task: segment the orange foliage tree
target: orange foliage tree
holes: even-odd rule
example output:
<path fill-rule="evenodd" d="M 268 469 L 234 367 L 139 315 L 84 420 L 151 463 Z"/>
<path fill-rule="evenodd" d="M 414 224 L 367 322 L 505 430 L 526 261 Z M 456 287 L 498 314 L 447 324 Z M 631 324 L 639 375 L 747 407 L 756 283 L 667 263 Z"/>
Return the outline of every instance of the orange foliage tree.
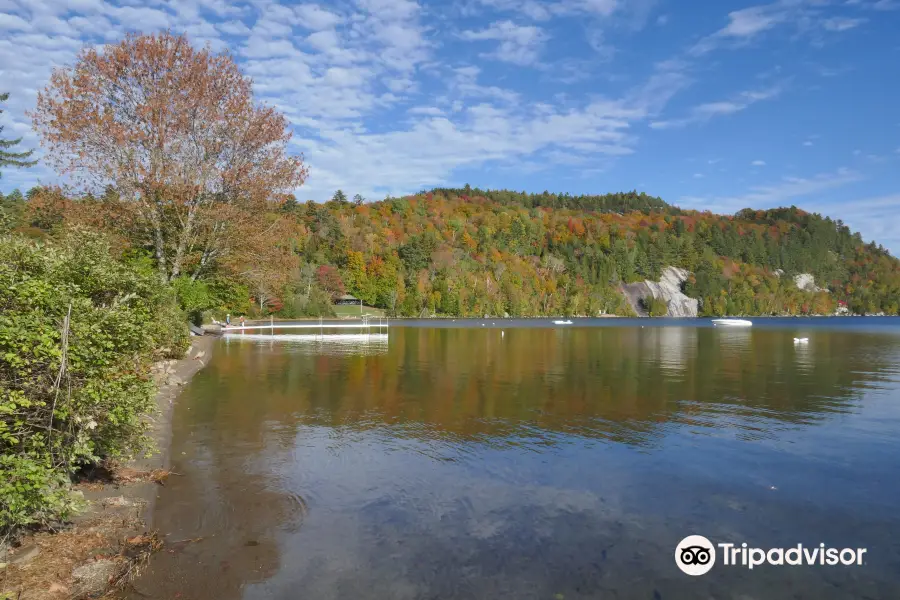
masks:
<path fill-rule="evenodd" d="M 100 50 L 85 47 L 73 66 L 55 70 L 46 89 L 39 93 L 36 110 L 31 115 L 51 163 L 63 174 L 93 193 L 114 185 L 120 202 L 133 214 L 133 241 L 152 250 L 161 276 L 166 281 L 185 274 L 194 278 L 239 250 L 241 214 L 264 212 L 271 199 L 284 195 L 303 183 L 308 173 L 301 157 L 288 155 L 287 145 L 291 136 L 285 117 L 273 108 L 255 104 L 249 79 L 243 76 L 230 55 L 192 47 L 186 37 L 165 32 L 153 35 L 134 35 Z"/>

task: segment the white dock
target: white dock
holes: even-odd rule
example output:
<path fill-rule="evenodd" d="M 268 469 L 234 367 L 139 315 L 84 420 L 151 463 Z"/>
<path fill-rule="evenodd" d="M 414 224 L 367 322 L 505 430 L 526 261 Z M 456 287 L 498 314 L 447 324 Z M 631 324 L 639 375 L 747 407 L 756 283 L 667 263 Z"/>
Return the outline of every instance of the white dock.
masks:
<path fill-rule="evenodd" d="M 279 324 L 272 321 L 267 325 L 230 325 L 222 328 L 223 334 L 239 334 L 250 331 L 268 331 L 298 329 L 318 329 L 322 333 L 326 329 L 348 329 L 367 330 L 378 329 L 376 330 L 388 329 L 389 325 L 388 320 L 372 322 L 368 319 L 364 319 L 360 321 L 351 323 L 330 323 L 322 320 L 318 323 L 287 323 Z"/>

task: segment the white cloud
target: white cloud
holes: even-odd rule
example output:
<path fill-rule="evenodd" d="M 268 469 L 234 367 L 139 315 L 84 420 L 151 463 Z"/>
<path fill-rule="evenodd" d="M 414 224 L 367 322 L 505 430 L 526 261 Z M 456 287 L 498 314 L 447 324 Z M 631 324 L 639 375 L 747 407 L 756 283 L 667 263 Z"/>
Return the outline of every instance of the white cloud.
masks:
<path fill-rule="evenodd" d="M 714 117 L 734 114 L 744 110 L 758 102 L 775 98 L 782 92 L 783 87 L 778 86 L 761 90 L 744 91 L 738 94 L 731 100 L 706 103 L 695 106 L 687 117 L 677 119 L 653 121 L 648 125 L 654 129 L 670 129 L 684 127 L 691 124 L 706 122 Z"/>
<path fill-rule="evenodd" d="M 728 13 L 728 23 L 720 30 L 702 39 L 690 49 L 689 53 L 695 56 L 703 55 L 728 42 L 746 42 L 761 33 L 770 29 L 788 20 L 791 11 L 784 6 L 785 3 L 777 3 L 769 5 L 754 6 Z"/>
<path fill-rule="evenodd" d="M 683 205 L 687 207 L 731 213 L 746 207 L 763 208 L 782 206 L 793 203 L 798 199 L 840 187 L 861 180 L 862 175 L 854 171 L 842 168 L 830 173 L 824 173 L 809 177 L 785 177 L 773 184 L 752 187 L 746 194 L 736 196 L 698 197 L 686 197 L 681 199 Z"/>
<path fill-rule="evenodd" d="M 550 19 L 555 16 L 574 15 L 582 14 L 608 17 L 621 7 L 617 0 L 560 0 L 556 1 L 538 0 L 478 0 L 479 4 L 500 12 L 513 12 L 537 21 L 542 21 Z M 641 3 L 632 0 L 632 5 Z"/>
<path fill-rule="evenodd" d="M 702 178 L 705 176 L 701 173 L 694 173 L 693 176 L 693 178 L 698 179 Z"/>
<path fill-rule="evenodd" d="M 145 7 L 137 7 L 127 6 L 115 7 L 107 5 L 106 11 L 107 15 L 122 23 L 139 23 L 141 28 L 149 30 L 164 29 L 171 27 L 175 21 L 174 16 L 163 10 Z"/>
<path fill-rule="evenodd" d="M 234 20 L 221 23 L 215 26 L 223 33 L 228 35 L 241 36 L 249 35 L 251 29 L 241 21 Z"/>
<path fill-rule="evenodd" d="M 865 23 L 868 19 L 860 18 L 849 18 L 835 17 L 826 19 L 822 23 L 823 27 L 828 31 L 839 32 L 846 31 L 857 27 Z"/>
<path fill-rule="evenodd" d="M 487 29 L 463 31 L 460 35 L 462 39 L 470 41 L 483 41 L 487 40 L 500 42 L 496 50 L 492 53 L 486 55 L 498 60 L 519 65 L 530 65 L 536 62 L 541 48 L 548 38 L 541 28 L 534 26 L 521 26 L 509 21 L 501 21 L 491 24 Z"/>
<path fill-rule="evenodd" d="M 360 86 L 366 82 L 368 78 L 368 74 L 366 70 L 340 67 L 330 67 L 325 72 L 323 76 L 323 81 L 327 86 L 340 88 Z"/>
<path fill-rule="evenodd" d="M 341 41 L 337 33 L 333 30 L 322 30 L 309 35 L 306 39 L 307 44 L 322 52 L 333 52 L 341 47 Z"/>
<path fill-rule="evenodd" d="M 287 40 L 270 40 L 268 37 L 255 35 L 250 37 L 241 49 L 241 53 L 248 58 L 274 59 L 281 56 L 295 56 L 299 54 L 293 43 Z"/>
<path fill-rule="evenodd" d="M 12 31 L 16 30 L 23 31 L 31 31 L 32 27 L 27 21 L 15 15 L 4 13 L 0 13 L 0 30 Z"/>
<path fill-rule="evenodd" d="M 597 76 L 598 57 L 554 56 L 552 65 L 539 62 L 560 16 L 580 23 L 600 50 L 612 52 L 606 37 L 633 30 L 641 19 L 652 19 L 653 0 L 482 0 L 481 12 L 464 27 L 441 20 L 443 13 L 432 3 L 409 0 L 347 0 L 294 5 L 287 0 L 253 0 L 239 4 L 218 0 L 55 0 L 0 0 L 0 62 L 4 83 L 13 93 L 2 117 L 10 132 L 26 135 L 25 148 L 37 146 L 24 115 L 55 65 L 70 64 L 81 45 L 116 41 L 137 24 L 149 30 L 164 26 L 190 33 L 192 41 L 232 49 L 246 75 L 252 76 L 257 97 L 284 112 L 294 127 L 293 149 L 304 152 L 312 177 L 297 193 L 302 198 L 324 199 L 339 187 L 371 198 L 414 191 L 424 186 L 452 183 L 454 169 L 490 164 L 519 173 L 533 165 L 556 165 L 593 172 L 608 169 L 616 158 L 636 151 L 640 125 L 657 118 L 673 96 L 692 84 L 696 70 L 684 59 L 658 63 L 647 76 L 638 69 L 609 87 L 606 95 L 588 95 L 545 79 L 577 71 L 593 81 Z M 776 88 L 742 93 L 694 107 L 683 120 L 691 122 L 732 114 L 777 95 Z M 496 65 L 466 65 L 467 53 L 455 54 L 454 44 L 508 63 L 539 66 L 542 86 L 539 98 L 526 91 L 531 87 Z M 758 20 L 774 17 L 765 11 L 755 15 L 739 11 L 728 18 L 714 44 L 753 38 L 774 27 Z M 3 187 L 53 177 L 43 169 L 4 172 Z M 487 8 L 509 14 L 485 14 Z"/>
<path fill-rule="evenodd" d="M 618 6 L 617 0 L 569 0 L 571 1 L 561 3 L 564 11 L 568 10 L 573 11 L 582 11 L 588 13 L 592 13 L 604 16 L 608 16 L 612 14 Z"/>
<path fill-rule="evenodd" d="M 318 30 L 329 29 L 338 25 L 343 21 L 342 17 L 317 5 L 309 4 L 302 4 L 295 7 L 294 8 L 299 24 L 304 27 L 311 30 Z"/>
<path fill-rule="evenodd" d="M 805 147 L 810 147 L 814 146 L 814 142 L 810 140 L 805 140 L 802 145 Z"/>
<path fill-rule="evenodd" d="M 465 98 L 492 98 L 506 103 L 513 104 L 517 103 L 521 96 L 516 92 L 495 86 L 484 86 L 479 84 L 477 80 L 481 70 L 477 67 L 471 65 L 463 67 L 459 67 L 453 71 L 453 78 L 448 82 L 454 92 Z"/>
<path fill-rule="evenodd" d="M 766 162 L 762 160 L 755 160 L 750 164 L 753 166 L 761 167 L 766 165 Z"/>
<path fill-rule="evenodd" d="M 769 6 L 756 6 L 729 13 L 729 23 L 720 33 L 721 35 L 741 38 L 754 36 L 775 26 L 786 18 L 786 14 L 782 11 Z"/>
<path fill-rule="evenodd" d="M 351 135 L 341 131 L 332 131 L 321 141 L 304 141 L 300 146 L 307 154 L 313 167 L 309 189 L 324 192 L 340 185 L 374 198 L 386 192 L 373 189 L 374 182 L 380 182 L 390 193 L 401 193 L 445 182 L 449 173 L 462 166 L 482 164 L 486 162 L 514 163 L 528 157 L 563 151 L 572 161 L 575 157 L 590 158 L 595 164 L 604 156 L 611 157 L 632 153 L 634 140 L 628 133 L 629 123 L 644 117 L 644 113 L 619 101 L 597 101 L 576 110 L 533 111 L 529 108 L 502 108 L 480 103 L 449 117 L 429 114 L 414 123 L 412 129 L 381 134 Z"/>
<path fill-rule="evenodd" d="M 883 11 L 887 11 L 900 10 L 900 3 L 896 0 L 878 0 L 872 4 L 872 8 L 876 10 Z"/>
<path fill-rule="evenodd" d="M 611 60 L 615 53 L 615 49 L 612 45 L 607 43 L 605 35 L 602 29 L 587 27 L 585 33 L 586 39 L 591 48 L 596 52 L 595 59 L 604 60 Z M 558 67 L 556 63 L 548 66 L 555 71 Z"/>
<path fill-rule="evenodd" d="M 421 115 L 436 116 L 445 116 L 445 111 L 437 107 L 429 106 L 412 107 L 407 111 L 411 114 Z"/>
<path fill-rule="evenodd" d="M 543 21 L 552 18 L 555 9 L 554 5 L 536 0 L 527 0 L 523 1 L 515 0 L 480 0 L 479 3 L 483 6 L 488 7 L 496 11 L 512 11 L 534 20 Z"/>
<path fill-rule="evenodd" d="M 712 34 L 703 38 L 689 49 L 689 55 L 700 56 L 723 46 L 736 47 L 747 44 L 763 34 L 782 26 L 793 27 L 799 35 L 810 35 L 814 44 L 820 43 L 815 31 L 843 32 L 863 24 L 867 19 L 843 17 L 825 17 L 823 8 L 829 3 L 825 0 L 779 0 L 770 4 L 753 6 L 730 12 L 727 23 L 724 27 Z M 879 0 L 892 2 L 897 0 Z"/>

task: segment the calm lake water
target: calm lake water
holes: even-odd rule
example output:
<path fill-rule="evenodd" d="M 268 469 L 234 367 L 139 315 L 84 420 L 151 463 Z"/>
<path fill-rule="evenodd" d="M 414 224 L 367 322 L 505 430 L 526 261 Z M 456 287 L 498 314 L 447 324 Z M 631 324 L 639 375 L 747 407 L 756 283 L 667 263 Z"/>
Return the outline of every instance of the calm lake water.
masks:
<path fill-rule="evenodd" d="M 171 467 L 176 473 L 159 492 L 152 523 L 167 536 L 168 545 L 137 583 L 135 598 L 230 599 L 525 599 L 632 598 L 661 599 L 900 598 L 900 323 L 892 319 L 759 319 L 751 329 L 715 329 L 704 321 L 636 321 L 605 318 L 556 328 L 547 321 L 435 321 L 392 323 L 387 336 L 272 339 L 255 336 L 219 340 L 212 361 L 187 387 L 175 406 Z M 689 534 L 762 548 L 818 545 L 868 548 L 863 566 L 725 567 L 720 560 L 708 575 L 690 578 L 675 567 L 674 550 L 680 540 Z M 794 345 L 793 337 L 809 337 L 808 345 Z"/>

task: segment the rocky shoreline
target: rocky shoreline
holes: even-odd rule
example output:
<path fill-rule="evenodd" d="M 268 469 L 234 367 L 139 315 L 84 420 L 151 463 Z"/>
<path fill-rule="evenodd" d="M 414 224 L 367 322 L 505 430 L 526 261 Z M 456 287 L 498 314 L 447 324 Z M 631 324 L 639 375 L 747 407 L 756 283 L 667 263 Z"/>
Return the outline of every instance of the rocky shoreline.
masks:
<path fill-rule="evenodd" d="M 153 366 L 152 375 L 158 386 L 156 398 L 158 408 L 149 434 L 156 448 L 154 453 L 125 464 L 96 469 L 73 486 L 74 494 L 83 496 L 86 508 L 67 523 L 60 523 L 49 529 L 22 535 L 14 548 L 0 548 L 0 599 L 41 600 L 103 596 L 131 580 L 154 552 L 162 546 L 152 527 L 152 513 L 158 490 L 168 476 L 171 419 L 175 401 L 184 385 L 201 369 L 208 364 L 215 339 L 211 336 L 192 337 L 192 346 L 182 359 L 164 361 Z"/>

